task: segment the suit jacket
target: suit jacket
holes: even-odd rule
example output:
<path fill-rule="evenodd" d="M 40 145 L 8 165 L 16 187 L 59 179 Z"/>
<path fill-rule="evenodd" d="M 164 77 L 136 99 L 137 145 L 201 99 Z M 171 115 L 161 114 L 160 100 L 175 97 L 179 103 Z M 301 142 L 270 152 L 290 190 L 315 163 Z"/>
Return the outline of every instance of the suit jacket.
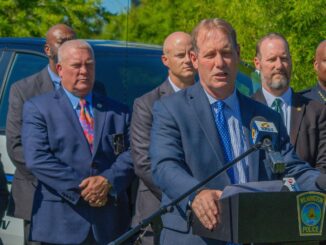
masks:
<path fill-rule="evenodd" d="M 129 131 L 130 115 L 127 107 L 112 100 L 94 94 L 93 101 L 94 123 L 95 121 L 93 153 L 91 153 L 88 143 L 85 137 L 77 115 L 63 88 L 34 98 L 24 104 L 22 139 L 26 164 L 39 181 L 34 198 L 31 228 L 31 239 L 51 243 L 62 243 L 72 244 L 81 243 L 87 236 L 91 228 L 98 244 L 106 244 L 126 231 L 130 222 L 130 216 L 128 200 L 126 190 L 134 176 L 132 162 L 129 150 Z M 101 174 L 112 184 L 113 190 L 109 197 L 110 199 L 104 207 L 98 208 L 93 208 L 80 197 L 79 185 L 84 178 Z M 116 140 L 117 135 L 121 136 L 119 142 Z"/>
<path fill-rule="evenodd" d="M 139 184 L 137 192 L 137 197 L 136 201 L 135 214 L 133 221 L 135 225 L 150 215 L 159 208 L 161 197 L 161 192 L 157 186 L 153 183 L 151 171 L 151 164 L 149 156 L 150 132 L 152 125 L 152 109 L 154 102 L 163 96 L 171 95 L 174 91 L 168 80 L 166 81 L 148 93 L 135 100 L 133 107 L 133 111 L 131 125 L 131 142 L 132 156 L 136 175 L 139 176 Z"/>
<path fill-rule="evenodd" d="M 7 151 L 10 158 L 16 168 L 11 190 L 11 197 L 9 205 L 8 214 L 26 220 L 30 220 L 31 215 L 33 198 L 37 182 L 36 178 L 32 174 L 26 167 L 23 152 L 21 140 L 22 114 L 23 106 L 24 102 L 37 95 L 54 90 L 54 86 L 48 72 L 48 68 L 46 66 L 43 70 L 33 75 L 16 82 L 11 86 L 9 98 L 9 105 L 6 126 L 6 137 Z"/>
<path fill-rule="evenodd" d="M 218 134 L 208 99 L 200 83 L 192 86 L 167 98 L 163 98 L 154 104 L 153 111 L 153 125 L 151 135 L 151 141 L 150 152 L 154 182 L 162 191 L 162 205 L 166 205 L 221 168 L 224 161 L 223 152 L 219 141 Z M 275 149 L 281 152 L 286 162 L 286 169 L 285 176 L 294 176 L 302 189 L 316 189 L 315 181 L 320 173 L 306 163 L 299 160 L 294 152 L 285 128 L 278 114 L 267 107 L 237 92 L 241 113 L 242 129 L 248 145 L 252 144 L 250 138 L 250 121 L 257 116 L 261 116 L 274 123 L 279 132 L 276 142 Z M 174 207 L 172 213 L 167 213 L 162 217 L 164 227 L 161 234 L 161 244 L 225 244 L 224 242 L 208 239 L 193 235 L 188 218 L 188 204 L 192 199 L 194 195 L 192 195 Z M 274 178 L 269 167 L 264 164 L 265 155 L 264 151 L 258 151 L 248 156 L 248 169 L 249 181 L 269 180 Z M 210 181 L 204 188 L 223 190 L 225 186 L 231 183 L 226 172 Z"/>
<path fill-rule="evenodd" d="M 315 100 L 323 104 L 326 104 L 326 91 L 323 90 L 325 89 L 322 89 L 318 82 L 317 82 L 316 86 L 313 87 L 302 91 L 298 93 L 310 99 Z"/>
<path fill-rule="evenodd" d="M 310 164 L 311 166 L 316 167 L 323 172 L 326 172 L 326 108 L 324 105 L 293 92 L 292 97 L 291 112 L 290 141 L 299 157 Z M 267 103 L 261 89 L 252 97 L 256 100 L 266 105 Z"/>

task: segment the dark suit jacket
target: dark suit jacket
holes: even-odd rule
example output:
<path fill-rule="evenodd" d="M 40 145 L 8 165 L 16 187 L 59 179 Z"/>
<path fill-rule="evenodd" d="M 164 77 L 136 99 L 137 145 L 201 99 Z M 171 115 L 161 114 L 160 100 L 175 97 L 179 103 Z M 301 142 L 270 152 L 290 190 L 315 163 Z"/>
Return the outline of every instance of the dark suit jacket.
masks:
<path fill-rule="evenodd" d="M 162 191 L 162 205 L 167 204 L 215 172 L 223 166 L 224 158 L 212 112 L 208 99 L 200 83 L 174 94 L 155 103 L 153 109 L 153 122 L 150 151 L 154 182 Z M 277 137 L 275 147 L 284 157 L 286 164 L 285 175 L 295 177 L 302 190 L 316 189 L 315 180 L 321 174 L 306 163 L 299 160 L 295 154 L 289 140 L 285 127 L 281 121 L 280 115 L 267 107 L 245 96 L 238 93 L 242 124 L 242 129 L 248 145 L 252 145 L 251 140 L 250 121 L 257 116 L 261 116 L 274 123 L 279 133 Z M 188 244 L 224 244 L 226 243 L 193 235 L 189 224 L 187 215 L 189 197 L 174 208 L 172 213 L 165 214 L 162 218 L 164 227 L 161 234 L 161 244 Z M 264 165 L 265 151 L 259 151 L 248 156 L 248 165 L 249 181 L 255 181 L 268 180 L 273 178 L 270 167 Z M 207 188 L 223 190 L 225 186 L 231 183 L 227 172 L 209 182 L 205 187 Z"/>
<path fill-rule="evenodd" d="M 11 197 L 9 205 L 8 214 L 26 220 L 30 220 L 31 215 L 33 198 L 37 182 L 36 179 L 26 167 L 23 152 L 21 140 L 22 114 L 23 106 L 24 102 L 35 96 L 49 91 L 54 90 L 54 86 L 49 75 L 47 66 L 41 71 L 31 76 L 16 82 L 11 86 L 9 100 L 9 105 L 6 126 L 6 135 L 8 155 L 16 168 L 11 191 Z"/>
<path fill-rule="evenodd" d="M 321 87 L 318 82 L 317 82 L 316 86 L 313 87 L 302 91 L 298 93 L 310 99 L 315 100 L 323 104 L 326 104 L 326 91 L 324 91 Z"/>
<path fill-rule="evenodd" d="M 324 105 L 293 92 L 292 97 L 291 114 L 290 137 L 290 141 L 299 157 L 303 160 L 311 164 L 311 166 L 316 167 L 323 172 L 326 172 L 326 108 Z M 266 105 L 267 103 L 261 89 L 254 94 L 253 98 L 258 101 Z"/>
<path fill-rule="evenodd" d="M 63 89 L 35 97 L 24 104 L 22 139 L 26 165 L 39 181 L 34 198 L 31 229 L 31 239 L 51 243 L 79 244 L 85 239 L 91 228 L 98 244 L 106 244 L 126 231 L 130 223 L 130 216 L 128 200 L 126 189 L 130 184 L 134 175 L 132 162 L 129 150 L 129 134 L 130 114 L 127 107 L 117 102 L 98 95 L 93 95 L 93 107 L 95 127 L 93 152 L 92 154 L 85 137 L 77 115 Z M 80 197 L 79 185 L 84 178 L 102 174 L 113 186 L 113 191 L 107 204 L 100 208 L 93 208 Z M 119 142 L 115 140 L 117 135 L 123 136 Z"/>
<path fill-rule="evenodd" d="M 135 215 L 132 223 L 137 224 L 159 208 L 161 197 L 161 191 L 153 183 L 151 171 L 151 164 L 149 156 L 150 132 L 152 125 L 152 109 L 154 102 L 163 96 L 171 95 L 174 91 L 168 80 L 167 80 L 156 88 L 148 93 L 136 99 L 133 106 L 133 111 L 131 125 L 131 142 L 132 156 L 136 175 L 140 178 L 137 195 L 135 211 Z"/>
<path fill-rule="evenodd" d="M 0 221 L 1 221 L 4 215 L 6 208 L 7 208 L 8 200 L 9 193 L 8 192 L 7 183 L 1 160 L 1 154 L 0 156 Z M 1 238 L 0 241 L 1 243 Z"/>

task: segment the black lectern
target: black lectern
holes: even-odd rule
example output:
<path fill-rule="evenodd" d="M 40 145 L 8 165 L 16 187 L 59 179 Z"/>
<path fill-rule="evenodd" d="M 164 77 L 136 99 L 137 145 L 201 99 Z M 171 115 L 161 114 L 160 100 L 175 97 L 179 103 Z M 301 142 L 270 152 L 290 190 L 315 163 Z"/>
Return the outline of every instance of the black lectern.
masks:
<path fill-rule="evenodd" d="M 266 243 L 289 242 L 298 242 L 303 245 L 303 241 L 315 241 L 326 240 L 326 234 L 324 222 L 326 194 L 319 192 L 280 192 L 275 190 L 275 188 L 266 192 L 261 190 L 256 190 L 255 183 L 247 183 L 249 184 L 238 186 L 230 186 L 225 188 L 223 195 L 220 201 L 221 213 L 221 223 L 215 230 L 210 231 L 203 227 L 195 216 L 193 220 L 193 233 L 201 236 L 224 241 L 231 241 L 237 243 Z M 268 189 L 268 182 L 265 182 L 264 190 Z M 278 183 L 276 189 L 280 189 Z M 256 184 L 261 185 L 262 181 Z"/>

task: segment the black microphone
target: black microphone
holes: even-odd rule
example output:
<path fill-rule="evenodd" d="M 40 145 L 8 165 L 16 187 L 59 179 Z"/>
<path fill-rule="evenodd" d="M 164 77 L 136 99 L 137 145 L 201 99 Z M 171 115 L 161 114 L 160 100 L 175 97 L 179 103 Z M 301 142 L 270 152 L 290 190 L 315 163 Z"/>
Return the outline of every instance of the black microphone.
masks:
<path fill-rule="evenodd" d="M 318 188 L 322 190 L 326 190 L 326 174 L 322 173 L 321 173 L 316 180 L 316 184 Z"/>
<path fill-rule="evenodd" d="M 250 125 L 253 143 L 261 142 L 263 145 L 262 147 L 265 151 L 267 155 L 270 165 L 271 169 L 274 174 L 282 174 L 285 170 L 285 163 L 280 153 L 274 150 L 274 146 L 276 142 L 278 132 L 273 122 L 268 122 L 264 117 L 258 116 L 259 117 L 254 117 L 251 121 Z"/>

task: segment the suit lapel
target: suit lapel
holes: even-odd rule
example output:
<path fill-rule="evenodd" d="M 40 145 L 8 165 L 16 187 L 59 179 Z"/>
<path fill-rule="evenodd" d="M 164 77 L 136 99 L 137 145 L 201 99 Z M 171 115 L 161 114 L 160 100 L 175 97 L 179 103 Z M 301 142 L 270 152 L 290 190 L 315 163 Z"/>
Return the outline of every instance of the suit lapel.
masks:
<path fill-rule="evenodd" d="M 218 134 L 213 116 L 209 102 L 207 96 L 199 82 L 195 84 L 189 90 L 189 95 L 188 99 L 189 99 L 190 106 L 194 111 L 197 120 L 213 152 L 217 159 L 217 161 L 222 168 L 224 162 L 224 158 L 222 150 L 220 146 L 221 144 L 219 140 Z"/>
<path fill-rule="evenodd" d="M 39 94 L 49 92 L 54 90 L 54 86 L 49 74 L 48 70 L 48 66 L 47 66 L 39 73 L 38 80 L 38 86 Z"/>
<path fill-rule="evenodd" d="M 108 107 L 107 103 L 103 102 L 95 93 L 93 96 L 93 102 L 94 122 L 94 139 L 93 152 L 95 153 L 99 144 L 101 138 L 104 125 L 106 116 L 106 112 L 108 111 Z"/>
<path fill-rule="evenodd" d="M 251 100 L 237 91 L 237 95 L 238 97 L 241 116 L 242 127 L 242 131 L 244 135 L 245 141 L 248 148 L 252 146 L 253 143 L 251 139 L 251 133 L 250 128 L 251 120 L 254 118 L 255 114 L 255 106 L 253 105 Z M 257 166 L 259 163 L 259 154 L 260 153 L 256 152 L 251 154 L 247 157 L 248 161 L 249 173 L 249 181 L 256 181 L 258 180 L 259 170 L 259 166 Z"/>
<path fill-rule="evenodd" d="M 300 98 L 297 94 L 293 92 L 292 95 L 291 115 L 290 136 L 290 140 L 292 145 L 295 145 L 299 131 L 300 126 L 305 112 L 305 105 L 301 102 Z"/>
<path fill-rule="evenodd" d="M 160 97 L 173 94 L 174 92 L 174 91 L 169 81 L 168 82 L 168 78 L 166 81 L 159 86 L 159 95 Z"/>
<path fill-rule="evenodd" d="M 265 105 L 267 105 L 267 102 L 265 98 L 261 89 L 259 89 L 252 97 L 253 99 Z"/>
<path fill-rule="evenodd" d="M 84 135 L 83 130 L 81 126 L 78 118 L 74 109 L 73 108 L 69 99 L 62 88 L 61 88 L 55 92 L 55 99 L 57 99 L 60 107 L 67 119 L 68 123 L 71 127 L 73 132 L 74 131 L 79 136 L 80 140 L 83 144 L 87 144 L 87 148 L 90 149 L 88 145 L 88 143 Z"/>

